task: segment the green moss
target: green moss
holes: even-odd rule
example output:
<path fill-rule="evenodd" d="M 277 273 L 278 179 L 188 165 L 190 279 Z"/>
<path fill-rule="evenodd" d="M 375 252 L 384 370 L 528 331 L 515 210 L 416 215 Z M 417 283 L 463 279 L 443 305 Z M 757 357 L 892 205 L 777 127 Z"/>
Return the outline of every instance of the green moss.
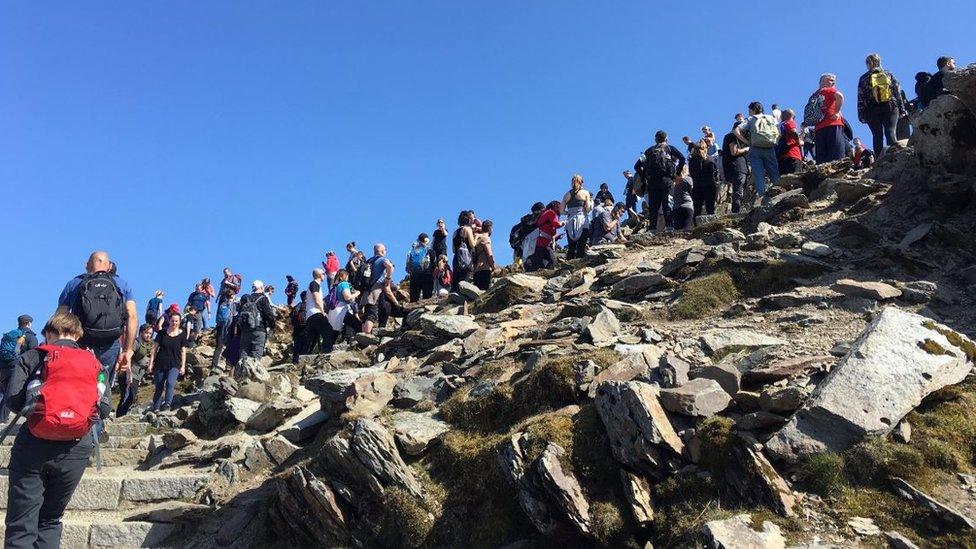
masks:
<path fill-rule="evenodd" d="M 592 532 L 595 539 L 600 545 L 610 547 L 621 547 L 629 536 L 625 534 L 627 530 L 624 515 L 618 505 L 612 502 L 604 501 L 594 501 L 590 507 L 592 522 Z"/>
<path fill-rule="evenodd" d="M 743 272 L 734 277 L 737 286 L 741 294 L 748 296 L 761 296 L 795 287 L 794 279 L 808 277 L 818 274 L 817 269 L 809 264 L 795 262 L 773 261 L 768 263 L 759 271 Z"/>
<path fill-rule="evenodd" d="M 937 342 L 931 339 L 927 338 L 917 344 L 919 347 L 924 350 L 928 353 L 934 355 L 951 355 L 952 353 L 947 350 L 941 345 Z"/>
<path fill-rule="evenodd" d="M 718 272 L 682 283 L 680 291 L 681 296 L 677 304 L 673 307 L 672 312 L 677 318 L 690 319 L 701 318 L 721 308 L 728 306 L 741 296 L 731 276 L 726 272 Z"/>
<path fill-rule="evenodd" d="M 716 232 L 723 229 L 733 227 L 737 225 L 736 221 L 729 217 L 725 217 L 714 221 L 697 226 L 690 233 L 691 238 L 701 238 L 706 235 Z"/>
<path fill-rule="evenodd" d="M 565 469 L 570 469 L 572 465 L 573 420 L 570 416 L 563 414 L 549 414 L 527 424 L 523 429 L 529 437 L 529 447 L 526 453 L 526 459 L 531 462 L 538 458 L 547 445 L 551 442 L 560 446 L 567 451 L 559 458 Z"/>
<path fill-rule="evenodd" d="M 701 443 L 701 455 L 700 466 L 716 475 L 722 475 L 732 457 L 731 447 L 734 443 L 734 423 L 731 419 L 719 416 L 713 416 L 702 423 L 697 430 L 697 436 Z"/>
<path fill-rule="evenodd" d="M 654 545 L 664 547 L 689 547 L 706 546 L 700 530 L 703 524 L 709 521 L 728 518 L 732 513 L 722 506 L 717 487 L 710 477 L 705 477 L 692 474 L 681 474 L 672 476 L 655 486 L 655 490 Z"/>
<path fill-rule="evenodd" d="M 836 497 L 842 492 L 844 485 L 844 459 L 836 453 L 822 453 L 808 456 L 801 462 L 798 473 L 799 480 L 805 488 L 812 492 L 825 497 Z"/>
<path fill-rule="evenodd" d="M 500 384 L 486 395 L 476 398 L 470 397 L 471 386 L 460 389 L 445 402 L 440 409 L 440 413 L 444 420 L 459 428 L 484 432 L 492 431 L 509 422 L 509 417 L 513 412 L 511 404 L 511 387 L 505 384 Z"/>
<path fill-rule="evenodd" d="M 954 346 L 962 351 L 968 360 L 972 361 L 976 360 L 976 345 L 971 340 L 952 330 L 939 326 L 934 321 L 924 321 L 923 326 L 942 335 Z"/>
<path fill-rule="evenodd" d="M 386 520 L 384 524 L 384 530 L 387 535 L 399 541 L 398 545 L 404 547 L 419 547 L 425 543 L 435 524 L 433 515 L 424 507 L 418 499 L 400 488 L 391 488 L 384 491 L 382 498 L 382 504 L 386 514 Z"/>
<path fill-rule="evenodd" d="M 917 448 L 906 445 L 893 443 L 880 437 L 873 437 L 852 447 L 844 452 L 845 472 L 847 478 L 853 485 L 870 486 L 883 486 L 890 477 L 900 477 L 916 484 L 926 484 L 929 479 L 929 471 L 925 464 L 925 458 Z"/>

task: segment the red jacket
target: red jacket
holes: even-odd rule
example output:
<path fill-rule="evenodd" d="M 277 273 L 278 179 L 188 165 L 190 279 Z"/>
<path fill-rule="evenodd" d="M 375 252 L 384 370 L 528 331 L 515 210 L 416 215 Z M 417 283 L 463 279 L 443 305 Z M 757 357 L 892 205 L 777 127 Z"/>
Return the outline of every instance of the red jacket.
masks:
<path fill-rule="evenodd" d="M 335 255 L 327 256 L 326 262 L 325 260 L 324 265 L 325 270 L 328 275 L 333 275 L 338 272 L 339 268 L 339 263 L 338 259 Z"/>
<path fill-rule="evenodd" d="M 537 246 L 547 247 L 555 236 L 558 229 L 564 226 L 564 223 L 559 220 L 559 215 L 554 209 L 546 209 L 539 217 L 536 223 L 537 228 L 540 230 L 540 235 L 537 239 Z"/>

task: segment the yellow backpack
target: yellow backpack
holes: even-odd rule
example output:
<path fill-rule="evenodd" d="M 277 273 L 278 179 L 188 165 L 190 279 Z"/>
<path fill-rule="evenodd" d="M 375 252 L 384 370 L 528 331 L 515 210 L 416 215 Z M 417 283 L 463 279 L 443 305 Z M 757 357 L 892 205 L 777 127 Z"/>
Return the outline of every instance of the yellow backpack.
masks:
<path fill-rule="evenodd" d="M 886 71 L 880 70 L 872 72 L 870 79 L 871 95 L 875 102 L 880 103 L 887 103 L 892 100 L 891 85 L 891 79 Z"/>

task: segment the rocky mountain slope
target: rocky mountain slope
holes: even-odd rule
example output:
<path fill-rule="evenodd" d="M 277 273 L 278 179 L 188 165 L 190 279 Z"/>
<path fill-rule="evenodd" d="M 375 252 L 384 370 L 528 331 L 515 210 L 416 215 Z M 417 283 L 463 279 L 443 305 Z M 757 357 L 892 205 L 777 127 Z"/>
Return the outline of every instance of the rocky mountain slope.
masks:
<path fill-rule="evenodd" d="M 248 364 L 245 380 L 207 371 L 209 347 L 196 347 L 193 358 L 202 374 L 173 412 L 148 417 L 149 424 L 114 422 L 108 470 L 88 473 L 72 504 L 66 545 L 220 547 L 587 547 L 976 547 L 976 379 L 973 374 L 976 256 L 972 237 L 976 223 L 976 66 L 945 80 L 955 95 L 940 98 L 915 122 L 919 130 L 909 146 L 885 155 L 872 170 L 856 173 L 843 161 L 784 178 L 749 214 L 723 217 L 688 234 L 632 235 L 627 244 L 593 248 L 591 256 L 543 273 L 505 275 L 484 293 L 469 285 L 447 302 L 422 304 L 399 327 L 341 345 L 331 355 L 303 356 L 298 367 L 284 363 L 290 341 L 277 334 L 266 361 Z M 460 315 L 462 299 L 471 300 L 470 315 Z"/>

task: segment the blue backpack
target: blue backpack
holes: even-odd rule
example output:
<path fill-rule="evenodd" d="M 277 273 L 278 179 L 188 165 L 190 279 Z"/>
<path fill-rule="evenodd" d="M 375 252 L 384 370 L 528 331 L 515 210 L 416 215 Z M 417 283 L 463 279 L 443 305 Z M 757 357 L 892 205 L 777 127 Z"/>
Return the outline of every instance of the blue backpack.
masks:
<path fill-rule="evenodd" d="M 25 341 L 24 334 L 26 332 L 18 328 L 5 333 L 0 341 L 0 360 L 9 361 L 16 359 L 19 354 L 20 348 Z"/>
<path fill-rule="evenodd" d="M 420 273 L 427 272 L 430 268 L 430 262 L 429 249 L 425 246 L 416 246 L 411 249 L 408 255 L 406 267 L 408 274 Z"/>
<path fill-rule="evenodd" d="M 231 315 L 231 305 L 228 301 L 224 301 L 217 307 L 216 318 L 216 323 L 219 324 L 225 325 L 229 324 Z"/>

